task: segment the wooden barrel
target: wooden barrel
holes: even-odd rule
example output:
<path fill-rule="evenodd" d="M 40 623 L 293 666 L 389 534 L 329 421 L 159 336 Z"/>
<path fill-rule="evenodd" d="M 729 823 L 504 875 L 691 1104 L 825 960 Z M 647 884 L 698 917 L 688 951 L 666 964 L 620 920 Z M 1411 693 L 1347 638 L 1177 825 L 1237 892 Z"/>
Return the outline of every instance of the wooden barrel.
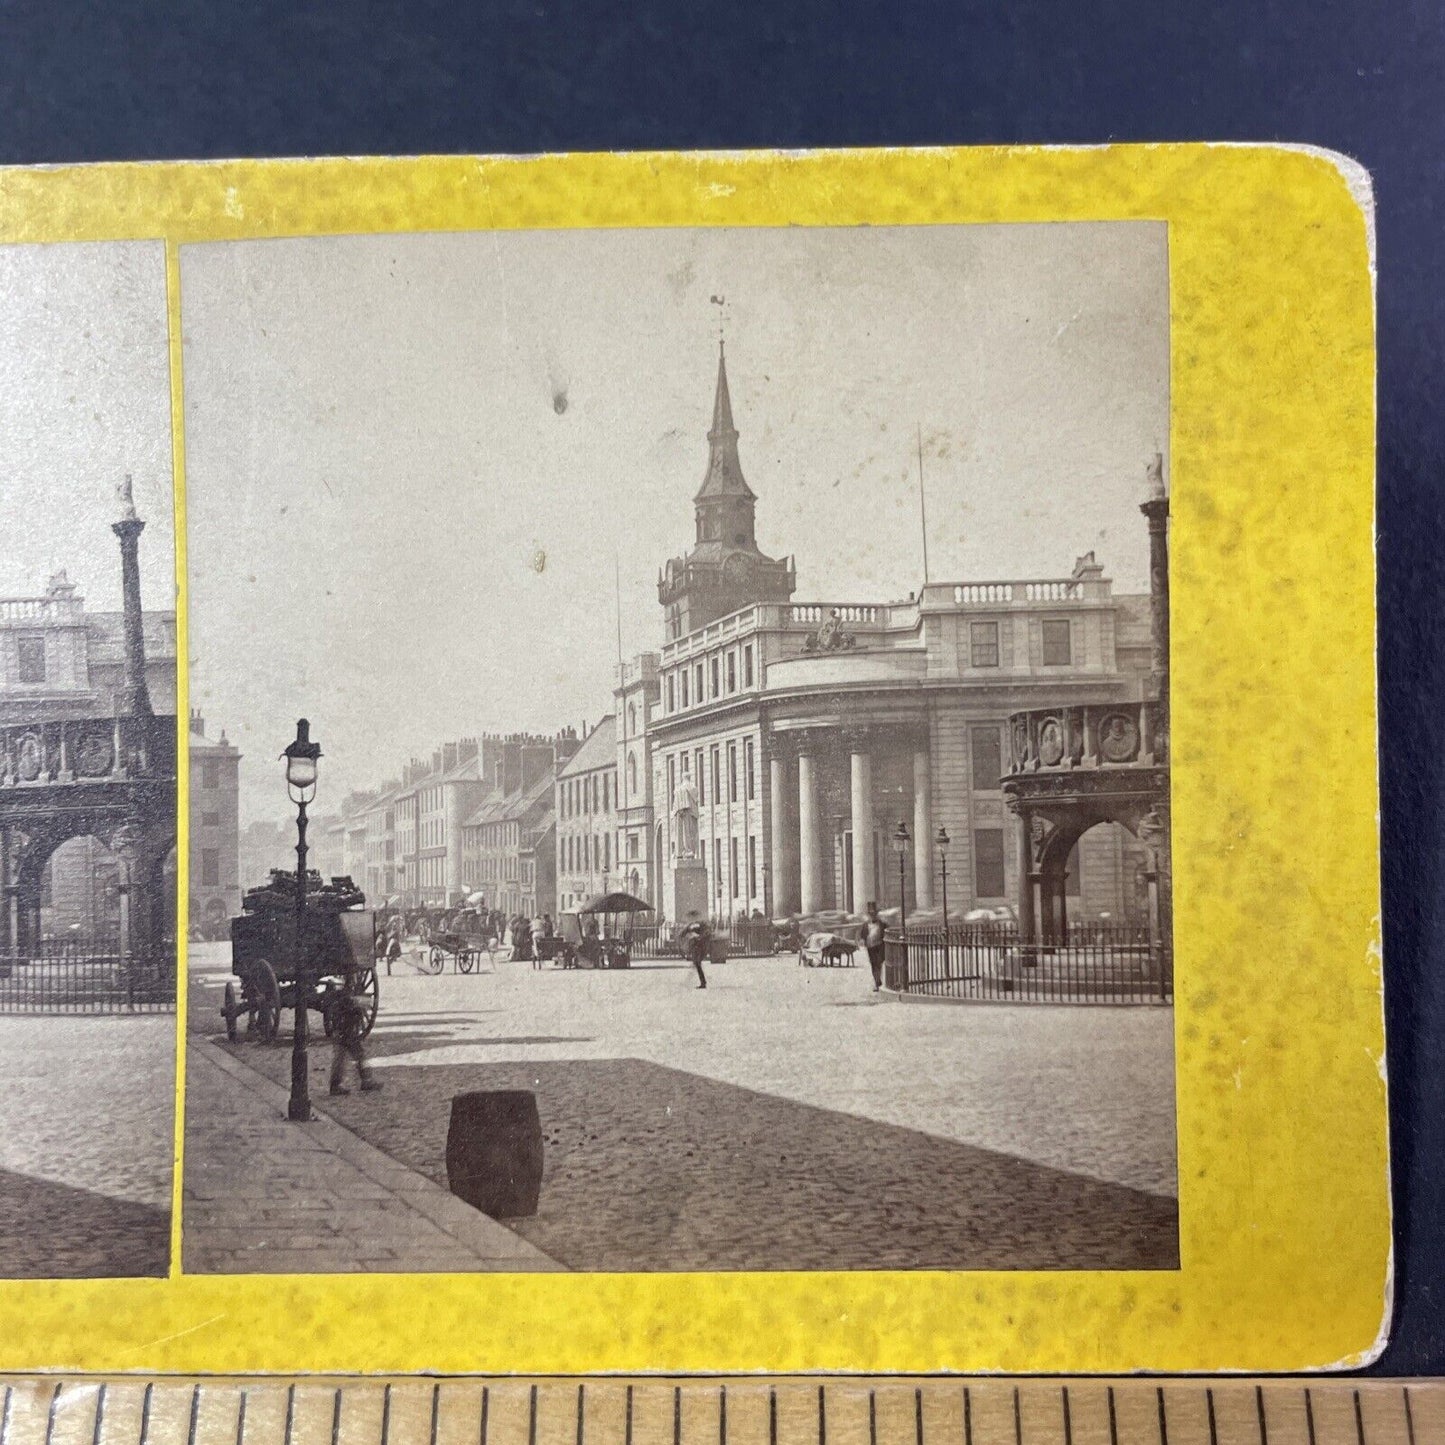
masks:
<path fill-rule="evenodd" d="M 537 1210 L 544 1163 L 542 1130 L 535 1094 L 527 1090 L 471 1092 L 453 1097 L 446 1151 L 447 1175 L 451 1192 L 486 1215 L 499 1219 L 532 1216 Z"/>

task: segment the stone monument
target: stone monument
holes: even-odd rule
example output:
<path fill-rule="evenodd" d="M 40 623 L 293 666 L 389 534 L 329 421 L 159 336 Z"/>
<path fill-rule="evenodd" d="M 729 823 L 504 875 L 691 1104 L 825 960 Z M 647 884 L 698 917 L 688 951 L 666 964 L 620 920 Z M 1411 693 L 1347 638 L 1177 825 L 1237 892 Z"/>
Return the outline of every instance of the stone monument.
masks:
<path fill-rule="evenodd" d="M 675 849 L 668 896 L 663 900 L 666 916 L 677 926 L 685 925 L 691 918 L 706 918 L 708 914 L 708 893 L 706 867 L 700 856 L 698 826 L 699 801 L 696 788 L 691 779 L 684 776 L 677 788 L 672 807 L 673 837 Z"/>

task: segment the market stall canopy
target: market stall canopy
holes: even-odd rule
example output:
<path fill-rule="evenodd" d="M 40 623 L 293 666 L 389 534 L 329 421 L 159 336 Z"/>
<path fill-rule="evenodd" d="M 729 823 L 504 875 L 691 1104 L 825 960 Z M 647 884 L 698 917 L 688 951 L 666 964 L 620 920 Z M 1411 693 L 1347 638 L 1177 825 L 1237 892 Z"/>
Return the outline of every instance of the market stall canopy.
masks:
<path fill-rule="evenodd" d="M 578 913 L 583 915 L 602 914 L 627 914 L 653 911 L 652 906 L 643 900 L 625 892 L 614 891 L 594 896 L 578 909 Z"/>

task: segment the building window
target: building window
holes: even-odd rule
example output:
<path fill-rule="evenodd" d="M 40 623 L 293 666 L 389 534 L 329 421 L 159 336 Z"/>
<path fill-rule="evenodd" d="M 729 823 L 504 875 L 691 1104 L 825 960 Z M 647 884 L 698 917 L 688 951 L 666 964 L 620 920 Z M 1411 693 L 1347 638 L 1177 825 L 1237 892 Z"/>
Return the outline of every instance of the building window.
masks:
<path fill-rule="evenodd" d="M 675 674 L 669 673 L 667 677 L 667 708 L 669 713 L 676 711 L 676 699 Z"/>
<path fill-rule="evenodd" d="M 702 749 L 697 749 L 695 756 L 695 773 L 700 806 L 705 805 L 707 801 L 706 777 L 704 766 L 704 759 Z"/>
<path fill-rule="evenodd" d="M 975 791 L 993 791 L 999 789 L 1001 774 L 1001 734 L 997 725 L 985 725 L 970 728 L 972 786 Z"/>
<path fill-rule="evenodd" d="M 727 688 L 730 693 L 737 690 L 737 653 L 733 651 L 727 654 Z"/>
<path fill-rule="evenodd" d="M 627 836 L 627 850 L 629 859 L 637 859 L 639 855 L 639 842 L 637 834 L 630 832 Z"/>
<path fill-rule="evenodd" d="M 669 756 L 667 766 L 668 788 L 668 808 L 670 813 L 675 800 L 676 786 L 676 764 L 677 760 L 675 756 Z"/>
<path fill-rule="evenodd" d="M 728 747 L 728 776 L 729 802 L 738 802 L 737 755 L 737 744 L 729 742 Z"/>
<path fill-rule="evenodd" d="M 220 827 L 220 815 L 219 811 L 203 811 L 201 822 L 203 827 Z"/>
<path fill-rule="evenodd" d="M 715 837 L 713 841 L 713 886 L 714 896 L 720 899 L 722 892 L 722 840 Z"/>
<path fill-rule="evenodd" d="M 739 895 L 739 864 L 738 839 L 734 837 L 730 841 L 730 863 L 731 885 L 731 896 L 736 899 Z"/>
<path fill-rule="evenodd" d="M 754 683 L 754 673 L 753 646 L 749 644 L 744 647 L 744 685 L 751 688 Z"/>
<path fill-rule="evenodd" d="M 719 683 L 719 658 L 715 656 L 710 659 L 710 676 L 711 696 L 715 698 L 719 695 L 720 690 Z"/>
<path fill-rule="evenodd" d="M 712 793 L 714 804 L 722 800 L 720 749 L 717 744 L 711 746 L 710 752 Z"/>
<path fill-rule="evenodd" d="M 611 861 L 611 834 L 603 834 L 602 840 L 603 844 L 603 862 L 602 866 L 604 872 L 610 871 Z"/>
<path fill-rule="evenodd" d="M 749 836 L 748 844 L 749 897 L 759 897 L 757 855 L 757 836 Z"/>
<path fill-rule="evenodd" d="M 638 790 L 638 775 L 636 755 L 630 755 L 628 761 L 628 788 L 630 797 L 635 797 Z"/>
<path fill-rule="evenodd" d="M 213 849 L 202 849 L 201 854 L 201 886 L 214 887 L 220 885 L 219 850 Z"/>
<path fill-rule="evenodd" d="M 753 801 L 756 795 L 755 780 L 755 752 L 753 739 L 746 739 L 744 758 L 746 778 L 746 794 L 748 801 Z"/>
<path fill-rule="evenodd" d="M 40 684 L 46 682 L 46 654 L 44 637 L 21 637 L 17 641 L 18 682 L 22 684 Z"/>
<path fill-rule="evenodd" d="M 208 790 L 218 789 L 220 785 L 220 779 L 219 762 L 212 760 L 205 760 L 202 764 L 202 788 Z"/>
<path fill-rule="evenodd" d="M 681 700 L 683 709 L 689 707 L 689 674 L 687 669 L 683 669 L 681 673 Z"/>
<path fill-rule="evenodd" d="M 999 663 L 999 624 L 995 621 L 970 623 L 970 662 L 973 667 L 997 667 Z"/>
<path fill-rule="evenodd" d="M 704 699 L 704 664 L 700 661 L 696 664 L 695 671 L 695 691 L 697 703 L 701 703 Z"/>
<path fill-rule="evenodd" d="M 1067 666 L 1071 664 L 1071 625 L 1068 619 L 1054 619 L 1042 621 L 1042 661 L 1045 666 Z"/>
<path fill-rule="evenodd" d="M 975 893 L 977 898 L 1002 898 L 1006 892 L 1004 857 L 1004 833 L 1002 829 L 974 829 L 975 881 Z"/>

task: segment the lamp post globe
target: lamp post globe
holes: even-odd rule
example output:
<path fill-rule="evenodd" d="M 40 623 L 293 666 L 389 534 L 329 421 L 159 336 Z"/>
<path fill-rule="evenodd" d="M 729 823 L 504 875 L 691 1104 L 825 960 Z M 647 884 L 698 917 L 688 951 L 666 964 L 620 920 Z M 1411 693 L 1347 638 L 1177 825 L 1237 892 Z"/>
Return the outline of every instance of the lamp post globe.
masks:
<path fill-rule="evenodd" d="M 288 796 L 298 805 L 294 979 L 295 1001 L 288 1120 L 295 1122 L 308 1122 L 313 1118 L 309 1095 L 307 1000 L 309 993 L 306 944 L 307 824 L 307 804 L 315 795 L 321 749 L 310 737 L 308 719 L 298 719 L 296 737 L 283 751 Z"/>

